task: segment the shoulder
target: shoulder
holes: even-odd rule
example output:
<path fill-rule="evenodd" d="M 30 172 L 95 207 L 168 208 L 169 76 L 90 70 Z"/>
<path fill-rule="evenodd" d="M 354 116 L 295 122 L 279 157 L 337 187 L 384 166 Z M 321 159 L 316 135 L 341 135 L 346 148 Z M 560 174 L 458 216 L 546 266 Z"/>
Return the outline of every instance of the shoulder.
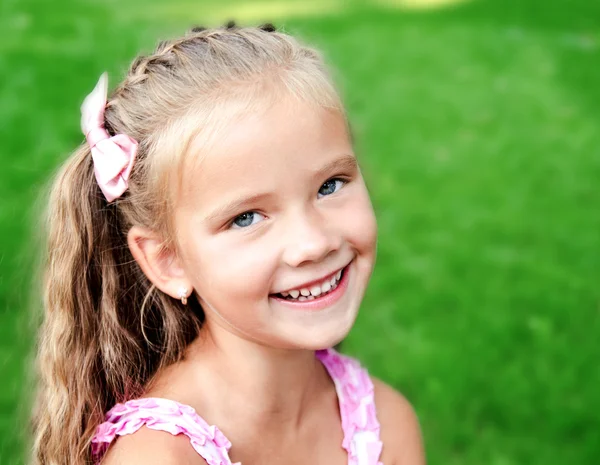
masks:
<path fill-rule="evenodd" d="M 383 453 L 387 460 L 383 462 L 395 465 L 425 465 L 425 458 L 421 430 L 417 416 L 412 406 L 405 397 L 389 385 L 378 379 L 371 377 L 374 387 L 374 395 L 377 415 L 381 428 L 380 436 L 384 446 Z"/>
<path fill-rule="evenodd" d="M 153 430 L 144 426 L 134 433 L 120 436 L 114 441 L 101 461 L 101 465 L 207 465 L 207 463 L 193 448 L 188 437 L 183 434 L 173 435 L 164 431 Z"/>

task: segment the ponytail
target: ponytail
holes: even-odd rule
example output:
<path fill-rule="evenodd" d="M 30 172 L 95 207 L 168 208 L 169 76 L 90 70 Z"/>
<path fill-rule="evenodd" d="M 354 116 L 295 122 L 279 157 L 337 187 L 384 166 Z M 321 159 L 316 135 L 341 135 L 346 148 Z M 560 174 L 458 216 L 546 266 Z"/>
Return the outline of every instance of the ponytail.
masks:
<path fill-rule="evenodd" d="M 202 317 L 200 308 L 185 310 L 169 297 L 156 291 L 139 268 L 128 249 L 126 235 L 128 229 L 118 203 L 107 204 L 95 180 L 89 147 L 85 143 L 60 169 L 51 189 L 45 219 L 47 230 L 46 258 L 43 268 L 45 314 L 39 338 L 38 362 L 39 384 L 34 415 L 34 463 L 53 465 L 91 463 L 90 444 L 96 428 L 103 420 L 104 412 L 115 404 L 140 395 L 145 385 L 160 366 L 171 363 L 180 357 L 184 349 L 197 334 Z"/>

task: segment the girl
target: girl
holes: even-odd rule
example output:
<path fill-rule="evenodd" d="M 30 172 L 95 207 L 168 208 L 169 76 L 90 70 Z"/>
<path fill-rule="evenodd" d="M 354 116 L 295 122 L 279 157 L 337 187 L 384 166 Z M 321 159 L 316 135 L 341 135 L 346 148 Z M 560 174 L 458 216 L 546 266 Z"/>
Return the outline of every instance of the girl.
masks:
<path fill-rule="evenodd" d="M 106 74 L 82 104 L 82 129 L 87 139 L 58 172 L 49 197 L 47 258 L 45 266 L 45 319 L 41 333 L 39 359 L 42 382 L 35 411 L 35 462 L 42 464 L 207 464 L 418 465 L 424 463 L 418 423 L 409 403 L 389 386 L 369 376 L 358 362 L 332 349 L 351 329 L 374 265 L 377 223 L 353 150 L 344 109 L 319 54 L 269 25 L 257 28 L 237 28 L 231 24 L 224 28 L 195 28 L 183 38 L 162 42 L 153 54 L 135 59 L 126 78 L 108 98 Z"/>

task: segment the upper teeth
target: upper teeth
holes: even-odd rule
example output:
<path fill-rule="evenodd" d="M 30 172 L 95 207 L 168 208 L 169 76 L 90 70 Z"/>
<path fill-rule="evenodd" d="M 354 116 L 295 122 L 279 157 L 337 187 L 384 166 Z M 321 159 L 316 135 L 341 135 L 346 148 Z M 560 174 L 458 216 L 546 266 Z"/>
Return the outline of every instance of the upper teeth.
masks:
<path fill-rule="evenodd" d="M 325 280 L 319 284 L 312 285 L 310 288 L 306 288 L 296 289 L 280 293 L 285 297 L 290 296 L 293 298 L 297 298 L 301 295 L 309 298 L 313 298 L 327 292 L 336 287 L 341 277 L 341 270 L 334 275 L 330 278 Z"/>

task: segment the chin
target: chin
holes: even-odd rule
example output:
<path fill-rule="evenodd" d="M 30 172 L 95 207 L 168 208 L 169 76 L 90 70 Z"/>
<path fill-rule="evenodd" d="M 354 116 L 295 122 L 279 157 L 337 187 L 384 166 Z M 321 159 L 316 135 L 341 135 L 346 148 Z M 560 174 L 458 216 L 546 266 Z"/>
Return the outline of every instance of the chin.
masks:
<path fill-rule="evenodd" d="M 335 346 L 341 342 L 345 338 L 348 333 L 345 333 L 343 336 L 334 338 L 332 337 L 320 339 L 316 339 L 307 343 L 302 348 L 307 350 L 311 350 L 315 351 L 320 350 L 331 348 Z"/>
<path fill-rule="evenodd" d="M 288 348 L 308 350 L 320 350 L 333 347 L 347 337 L 355 321 L 357 312 L 347 315 L 343 321 L 327 322 L 312 328 L 305 328 L 294 331 L 294 335 L 288 339 L 286 345 Z"/>

